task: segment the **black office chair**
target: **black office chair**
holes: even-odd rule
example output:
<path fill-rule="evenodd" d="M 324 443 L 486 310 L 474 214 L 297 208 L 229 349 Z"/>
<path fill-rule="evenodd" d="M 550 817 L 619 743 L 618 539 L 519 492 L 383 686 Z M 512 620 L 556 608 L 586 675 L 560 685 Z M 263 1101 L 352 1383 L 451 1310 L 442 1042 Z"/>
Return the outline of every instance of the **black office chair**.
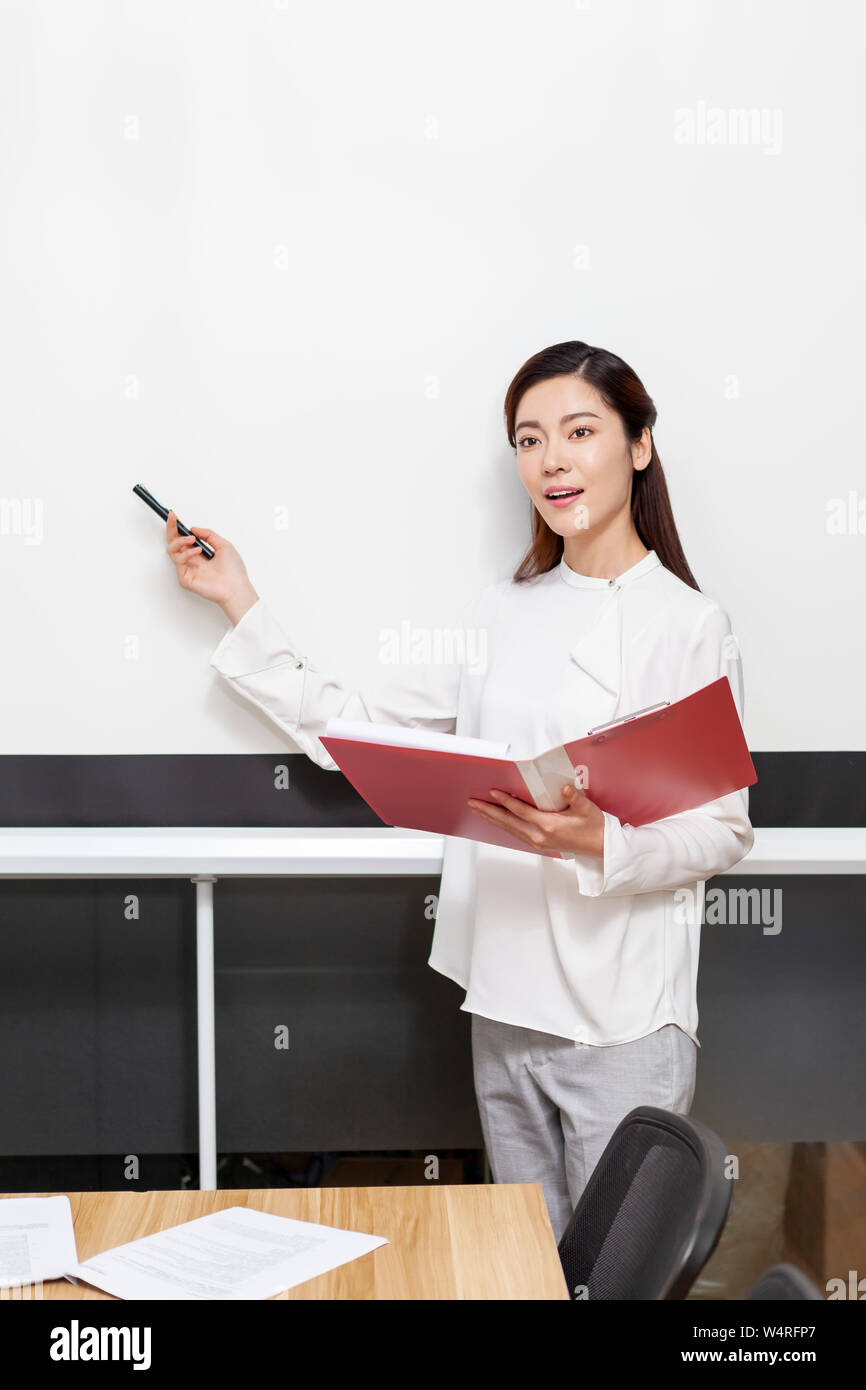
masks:
<path fill-rule="evenodd" d="M 718 1242 L 731 1203 L 732 1183 L 725 1175 L 726 1146 L 710 1128 L 684 1115 L 649 1106 L 638 1106 L 625 1116 L 612 1135 L 591 1176 L 557 1248 L 572 1300 L 683 1300 Z"/>
<path fill-rule="evenodd" d="M 826 1296 L 811 1279 L 794 1265 L 787 1263 L 779 1263 L 764 1272 L 745 1296 L 745 1300 L 799 1300 L 826 1301 Z"/>

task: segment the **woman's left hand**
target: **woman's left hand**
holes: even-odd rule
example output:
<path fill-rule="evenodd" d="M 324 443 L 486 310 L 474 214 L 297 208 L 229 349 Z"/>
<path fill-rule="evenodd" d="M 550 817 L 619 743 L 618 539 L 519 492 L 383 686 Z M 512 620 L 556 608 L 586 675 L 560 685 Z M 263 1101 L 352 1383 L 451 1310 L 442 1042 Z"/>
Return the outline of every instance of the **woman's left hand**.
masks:
<path fill-rule="evenodd" d="M 561 812 L 542 811 L 499 789 L 491 789 L 490 794 L 494 804 L 470 798 L 467 803 L 472 809 L 496 825 L 540 851 L 546 850 L 570 853 L 591 853 L 604 856 L 604 812 L 588 798 L 583 790 L 570 784 L 564 784 L 562 791 L 569 803 Z"/>

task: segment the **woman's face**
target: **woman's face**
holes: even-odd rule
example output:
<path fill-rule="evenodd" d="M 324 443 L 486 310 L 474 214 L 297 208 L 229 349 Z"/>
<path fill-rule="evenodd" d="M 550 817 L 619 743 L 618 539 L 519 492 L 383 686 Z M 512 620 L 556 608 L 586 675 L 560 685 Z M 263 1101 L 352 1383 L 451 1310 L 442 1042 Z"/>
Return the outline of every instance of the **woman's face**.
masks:
<path fill-rule="evenodd" d="M 566 538 L 580 531 L 600 533 L 619 514 L 629 515 L 633 469 L 646 468 L 651 456 L 650 431 L 644 428 L 640 443 L 633 445 L 627 440 L 620 416 L 605 405 L 595 388 L 578 376 L 567 374 L 536 383 L 521 396 L 516 413 L 515 436 L 520 478 L 542 518 L 553 532 Z M 546 494 L 570 489 L 572 495 L 557 503 Z"/>

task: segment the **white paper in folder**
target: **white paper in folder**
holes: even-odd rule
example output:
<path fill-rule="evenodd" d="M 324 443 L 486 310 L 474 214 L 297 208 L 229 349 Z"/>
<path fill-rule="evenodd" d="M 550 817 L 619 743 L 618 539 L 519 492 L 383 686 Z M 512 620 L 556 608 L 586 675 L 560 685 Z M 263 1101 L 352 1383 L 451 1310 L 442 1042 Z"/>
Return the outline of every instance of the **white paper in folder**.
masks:
<path fill-rule="evenodd" d="M 330 717 L 327 722 L 325 736 L 351 739 L 362 742 L 377 743 L 465 755 L 508 760 L 511 743 L 481 739 L 471 736 L 443 733 L 420 726 L 392 725 Z"/>

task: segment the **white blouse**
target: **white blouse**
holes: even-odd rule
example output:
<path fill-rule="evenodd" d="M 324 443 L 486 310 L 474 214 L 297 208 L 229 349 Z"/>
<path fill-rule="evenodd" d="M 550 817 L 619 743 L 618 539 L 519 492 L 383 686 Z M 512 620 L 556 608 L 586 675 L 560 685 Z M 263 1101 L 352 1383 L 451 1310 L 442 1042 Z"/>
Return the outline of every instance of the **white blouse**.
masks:
<path fill-rule="evenodd" d="M 211 657 L 211 665 L 264 712 L 320 767 L 338 770 L 319 740 L 330 717 L 408 725 L 507 742 L 515 759 L 529 757 L 586 734 L 591 728 L 661 701 L 682 698 L 726 673 L 743 719 L 743 683 L 740 657 L 727 615 L 716 602 L 682 582 L 652 552 L 614 580 L 580 575 L 562 560 L 551 571 L 518 585 L 507 579 L 490 584 L 465 608 L 450 651 L 435 651 L 425 664 L 402 664 L 375 691 L 354 692 L 320 669 L 288 637 L 260 598 L 227 633 Z M 674 1022 L 698 1044 L 696 986 L 705 880 L 740 862 L 754 843 L 746 789 L 639 828 L 605 811 L 604 853 L 555 858 L 448 836 L 429 965 L 467 990 L 462 1010 L 596 1046 L 625 1043 Z"/>

